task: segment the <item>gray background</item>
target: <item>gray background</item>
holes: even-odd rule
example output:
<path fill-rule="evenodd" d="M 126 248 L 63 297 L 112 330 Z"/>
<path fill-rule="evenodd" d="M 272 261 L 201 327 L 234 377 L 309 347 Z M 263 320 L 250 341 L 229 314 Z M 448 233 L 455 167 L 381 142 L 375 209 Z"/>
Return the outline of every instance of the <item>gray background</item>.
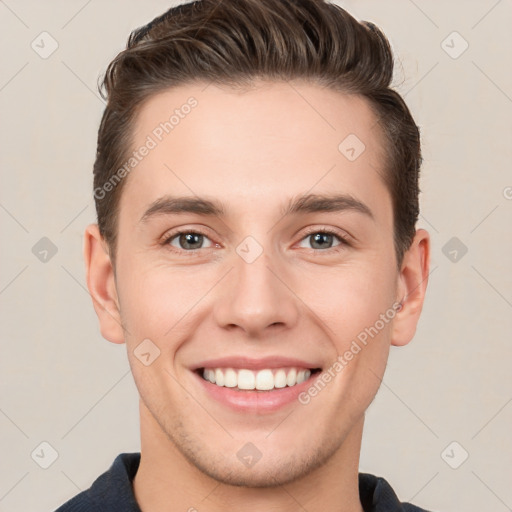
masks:
<path fill-rule="evenodd" d="M 412 110 L 423 135 L 422 214 L 419 226 L 428 229 L 432 237 L 432 270 L 424 310 L 415 339 L 406 348 L 393 347 L 382 387 L 367 413 L 360 470 L 384 476 L 402 499 L 436 511 L 506 511 L 512 509 L 511 462 L 512 379 L 510 370 L 512 314 L 512 236 L 511 116 L 512 112 L 512 69 L 510 65 L 512 1 L 351 0 L 339 2 L 358 18 L 373 21 L 385 30 L 399 59 L 395 81 Z M 0 276 L 0 299 L 2 336 L 0 416 L 1 442 L 0 511 L 50 511 L 92 483 L 108 467 L 119 452 L 139 451 L 138 395 L 130 373 L 124 346 L 102 340 L 86 285 L 81 243 L 85 226 L 95 220 L 92 193 L 92 168 L 98 124 L 104 105 L 96 90 L 97 78 L 111 59 L 123 48 L 130 31 L 169 8 L 171 1 L 48 1 L 0 0 L 2 63 L 0 70 L 1 160 L 0 220 L 2 232 Z M 55 52 L 44 59 L 52 44 L 51 36 L 59 45 Z M 52 462 L 52 449 L 59 456 L 46 470 L 39 466 Z M 53 255 L 49 246 L 46 236 L 58 251 Z"/>

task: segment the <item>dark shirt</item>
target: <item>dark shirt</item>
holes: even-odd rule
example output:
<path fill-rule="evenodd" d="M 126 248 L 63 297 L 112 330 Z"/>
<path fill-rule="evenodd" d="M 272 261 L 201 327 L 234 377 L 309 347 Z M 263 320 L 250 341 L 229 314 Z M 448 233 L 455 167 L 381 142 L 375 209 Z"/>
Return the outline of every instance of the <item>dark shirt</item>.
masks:
<path fill-rule="evenodd" d="M 89 489 L 80 493 L 60 507 L 54 512 L 141 512 L 133 494 L 132 482 L 140 463 L 140 453 L 122 453 L 116 457 L 110 469 L 98 477 Z M 366 473 L 359 473 L 359 489 L 361 503 L 365 512 L 429 512 L 408 503 L 401 503 L 391 487 L 385 479 Z"/>

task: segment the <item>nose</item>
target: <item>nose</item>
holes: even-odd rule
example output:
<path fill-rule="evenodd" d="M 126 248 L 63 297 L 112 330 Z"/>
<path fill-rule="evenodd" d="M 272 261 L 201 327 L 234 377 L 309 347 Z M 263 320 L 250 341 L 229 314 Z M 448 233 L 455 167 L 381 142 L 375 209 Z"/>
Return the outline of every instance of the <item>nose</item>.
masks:
<path fill-rule="evenodd" d="M 222 328 L 230 330 L 240 330 L 249 338 L 264 338 L 271 331 L 285 330 L 295 327 L 298 321 L 300 312 L 300 301 L 293 291 L 293 279 L 290 272 L 286 270 L 286 266 L 276 258 L 272 258 L 270 253 L 265 250 L 255 261 L 249 262 L 237 254 L 233 256 L 233 268 L 218 291 L 214 313 L 217 324 Z"/>

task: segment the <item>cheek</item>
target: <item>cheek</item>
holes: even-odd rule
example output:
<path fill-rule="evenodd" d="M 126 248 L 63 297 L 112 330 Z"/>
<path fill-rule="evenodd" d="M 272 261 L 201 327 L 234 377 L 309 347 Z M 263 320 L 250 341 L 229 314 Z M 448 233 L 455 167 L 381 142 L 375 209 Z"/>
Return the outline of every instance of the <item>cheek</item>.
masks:
<path fill-rule="evenodd" d="M 388 312 L 395 300 L 396 277 L 390 266 L 378 265 L 375 261 L 347 268 L 330 269 L 328 273 L 311 280 L 303 289 L 303 297 L 309 297 L 305 302 L 312 307 L 325 324 L 340 350 L 361 332 L 375 324 L 379 319 L 381 314 Z M 380 325 L 382 331 L 387 330 Z M 325 282 L 323 286 L 318 285 Z"/>
<path fill-rule="evenodd" d="M 160 407 L 164 407 L 168 403 L 178 403 L 182 398 L 175 380 L 181 377 L 176 371 L 175 354 L 193 332 L 190 323 L 196 320 L 191 312 L 201 296 L 207 292 L 207 282 L 201 287 L 195 277 L 191 283 L 191 276 L 160 264 L 145 265 L 140 262 L 132 262 L 133 272 L 126 266 L 120 280 L 123 284 L 120 290 L 120 299 L 122 307 L 123 324 L 127 330 L 126 341 L 129 360 L 135 383 L 144 402 L 158 416 Z M 161 411 L 162 416 L 170 418 L 171 410 Z"/>
<path fill-rule="evenodd" d="M 331 398 L 333 410 L 347 414 L 362 413 L 374 397 L 384 373 L 389 352 L 392 324 L 397 312 L 393 308 L 395 298 L 396 274 L 393 269 L 391 261 L 389 265 L 376 260 L 371 263 L 339 273 L 337 277 L 330 278 L 330 298 L 322 302 L 322 318 L 330 328 L 331 338 L 336 349 L 338 365 L 332 371 L 335 375 L 339 393 L 334 393 Z M 346 404 L 341 404 L 336 400 L 339 395 L 345 396 Z"/>
<path fill-rule="evenodd" d="M 172 337 L 172 331 L 181 327 L 187 322 L 187 315 L 203 296 L 207 294 L 211 280 L 197 272 L 193 275 L 178 268 L 170 268 L 166 265 L 152 264 L 150 268 L 136 263 L 132 264 L 133 272 L 126 266 L 126 272 L 120 275 L 119 281 L 123 284 L 119 291 L 123 317 L 125 326 L 131 334 L 157 340 Z"/>

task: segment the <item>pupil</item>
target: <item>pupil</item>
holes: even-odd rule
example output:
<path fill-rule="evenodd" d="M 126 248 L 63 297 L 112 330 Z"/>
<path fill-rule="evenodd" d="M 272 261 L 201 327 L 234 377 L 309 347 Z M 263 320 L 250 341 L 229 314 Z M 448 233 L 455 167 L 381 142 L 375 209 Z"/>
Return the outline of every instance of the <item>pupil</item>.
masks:
<path fill-rule="evenodd" d="M 324 245 L 320 245 L 320 248 L 324 248 L 325 247 L 326 237 L 330 238 L 333 236 L 327 233 L 318 233 L 313 236 L 313 241 L 314 239 L 313 245 L 317 243 L 321 243 L 320 244 L 324 243 Z M 330 244 L 327 245 L 330 247 Z"/>
<path fill-rule="evenodd" d="M 180 243 L 184 249 L 195 249 L 199 247 L 192 246 L 195 244 L 200 246 L 202 242 L 203 235 L 195 233 L 186 233 L 188 234 L 181 235 Z"/>

